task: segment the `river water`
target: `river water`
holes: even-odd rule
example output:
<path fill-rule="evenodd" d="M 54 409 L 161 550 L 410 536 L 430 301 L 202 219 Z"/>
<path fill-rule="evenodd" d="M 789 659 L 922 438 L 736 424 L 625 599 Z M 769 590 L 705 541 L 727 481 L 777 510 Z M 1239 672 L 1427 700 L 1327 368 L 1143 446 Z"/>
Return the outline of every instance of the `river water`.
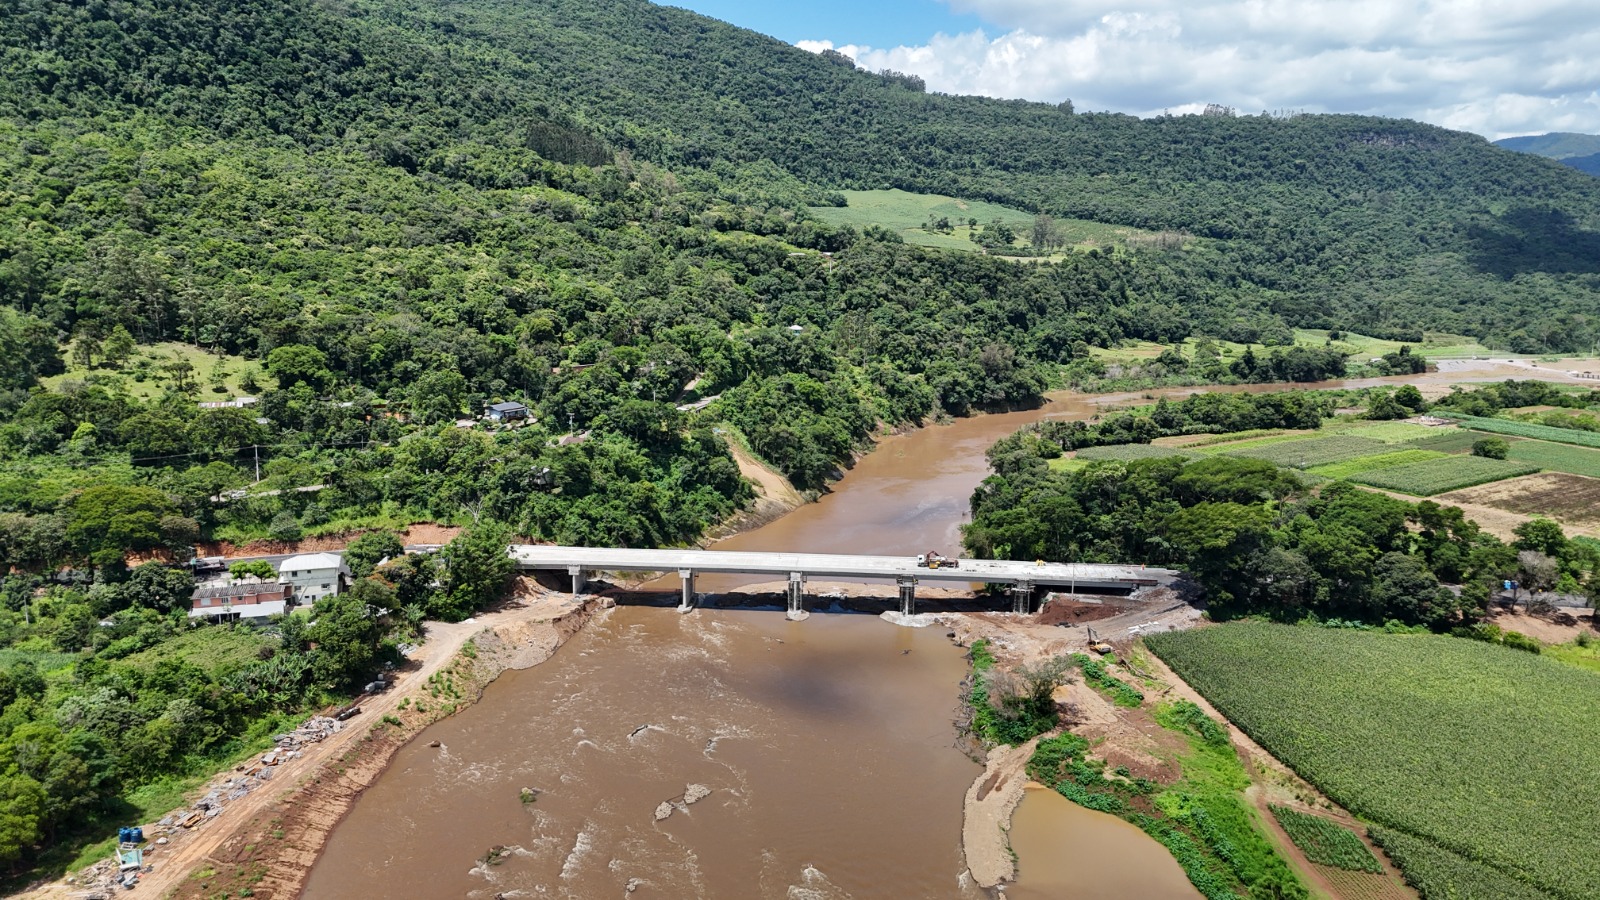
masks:
<path fill-rule="evenodd" d="M 961 880 L 960 831 L 963 793 L 980 769 L 955 748 L 954 718 L 965 661 L 939 630 L 902 628 L 866 615 L 817 615 L 796 624 L 768 611 L 620 607 L 593 622 L 543 665 L 502 675 L 477 704 L 430 728 L 404 749 L 335 831 L 306 885 L 306 897 L 620 897 L 697 897 L 764 898 L 977 897 L 983 894 Z M 1195 388 L 1112 395 L 1057 394 L 1041 409 L 965 419 L 884 439 L 820 499 L 762 528 L 720 542 L 718 549 L 912 554 L 931 549 L 956 553 L 970 493 L 987 472 L 984 453 L 995 440 L 1041 418 L 1087 418 L 1150 395 L 1179 397 Z M 1124 822 L 1084 811 L 1048 792 L 1029 792 L 1012 834 L 1022 876 L 1011 897 L 1089 899 L 1103 897 L 1191 898 L 1196 894 L 1161 847 Z M 1358 387 L 1382 382 L 1433 385 L 1529 375 L 1484 363 L 1458 363 L 1442 374 L 1299 387 Z M 704 785 L 711 794 L 656 821 L 658 805 L 681 800 L 689 783 Z M 700 590 L 715 591 L 746 581 L 701 578 Z M 477 862 L 494 847 L 509 848 L 493 866 Z M 1284 390 L 1272 385 L 1222 388 L 1231 391 Z M 531 804 L 519 799 L 522 787 L 541 792 Z"/>

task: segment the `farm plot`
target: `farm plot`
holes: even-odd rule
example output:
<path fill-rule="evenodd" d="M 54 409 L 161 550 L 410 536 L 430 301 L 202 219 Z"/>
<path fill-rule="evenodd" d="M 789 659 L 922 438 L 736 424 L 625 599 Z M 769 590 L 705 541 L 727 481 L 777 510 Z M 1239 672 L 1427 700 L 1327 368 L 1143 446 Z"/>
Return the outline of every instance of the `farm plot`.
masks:
<path fill-rule="evenodd" d="M 1464 416 L 1450 416 L 1474 430 L 1583 446 L 1600 448 L 1600 433 L 1499 419 Z"/>
<path fill-rule="evenodd" d="M 1383 871 L 1382 866 L 1355 833 L 1324 817 L 1300 812 L 1286 807 L 1274 805 L 1269 809 L 1291 840 L 1313 863 L 1352 871 L 1378 873 Z"/>
<path fill-rule="evenodd" d="M 1437 432 L 1438 428 L 1402 422 L 1380 422 L 1376 423 L 1354 423 L 1328 429 L 1329 434 L 1346 434 L 1383 441 L 1387 443 L 1401 443 L 1427 437 Z"/>
<path fill-rule="evenodd" d="M 1523 440 L 1512 444 L 1509 456 L 1511 460 L 1536 465 L 1546 470 L 1600 478 L 1600 450 L 1591 450 L 1569 445 L 1533 440 Z"/>
<path fill-rule="evenodd" d="M 1245 449 L 1229 450 L 1227 455 L 1260 459 L 1285 467 L 1304 469 L 1382 453 L 1390 449 L 1389 445 L 1381 441 L 1359 437 L 1340 435 L 1326 436 L 1300 439 Z"/>
<path fill-rule="evenodd" d="M 1247 431 L 1213 436 L 1217 439 L 1205 445 L 1195 445 L 1199 452 L 1206 454 L 1221 454 L 1260 448 L 1283 443 L 1308 439 L 1317 435 L 1307 432 L 1291 431 L 1272 433 L 1257 437 L 1258 432 Z"/>
<path fill-rule="evenodd" d="M 1441 428 L 1432 429 L 1433 435 L 1408 441 L 1405 446 L 1448 453 L 1463 452 L 1469 451 L 1475 442 L 1483 438 L 1482 434 L 1459 428 Z M 1511 437 L 1507 440 L 1514 443 L 1518 438 Z"/>
<path fill-rule="evenodd" d="M 1589 531 L 1600 528 L 1600 480 L 1566 473 L 1549 472 L 1452 492 L 1435 498 L 1438 502 L 1452 504 L 1470 504 L 1498 509 L 1521 515 L 1546 516 L 1572 528 Z"/>
<path fill-rule="evenodd" d="M 1442 458 L 1446 455 L 1438 452 L 1416 449 L 1406 449 L 1370 456 L 1366 456 L 1313 468 L 1310 472 L 1332 479 L 1348 479 L 1360 474 L 1408 464 Z"/>
<path fill-rule="evenodd" d="M 1538 471 L 1538 466 L 1526 463 L 1472 456 L 1449 456 L 1360 473 L 1350 479 L 1360 483 L 1421 497 L 1429 497 L 1450 491 L 1504 480 Z"/>
<path fill-rule="evenodd" d="M 1177 448 L 1137 444 L 1127 444 L 1088 448 L 1077 451 L 1075 455 L 1078 459 L 1093 461 L 1098 460 L 1116 460 L 1125 461 L 1143 459 L 1173 457 L 1193 457 L 1193 454 Z"/>
<path fill-rule="evenodd" d="M 1247 622 L 1146 637 L 1147 645 L 1253 739 L 1349 811 L 1382 829 L 1376 835 L 1414 883 L 1430 886 L 1429 897 L 1491 898 L 1541 895 L 1534 891 L 1505 893 L 1504 885 L 1526 885 L 1563 900 L 1593 898 L 1600 881 L 1600 856 L 1573 850 L 1600 844 L 1600 718 L 1587 713 L 1600 707 L 1600 677 L 1538 656 L 1448 636 L 1404 635 Z"/>

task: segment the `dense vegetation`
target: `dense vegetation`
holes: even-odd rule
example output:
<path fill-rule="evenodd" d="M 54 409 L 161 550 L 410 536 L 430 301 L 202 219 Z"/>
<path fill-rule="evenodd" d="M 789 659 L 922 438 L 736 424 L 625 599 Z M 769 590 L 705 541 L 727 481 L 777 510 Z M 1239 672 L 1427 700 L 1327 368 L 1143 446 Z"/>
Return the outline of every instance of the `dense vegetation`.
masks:
<path fill-rule="evenodd" d="M 1380 828 L 1373 831 L 1427 898 L 1484 898 L 1514 896 L 1592 897 L 1600 872 L 1592 855 L 1569 851 L 1600 839 L 1595 753 L 1600 739 L 1593 716 L 1573 714 L 1600 701 L 1600 686 L 1591 673 L 1525 653 L 1441 636 L 1405 635 L 1286 626 L 1254 622 L 1147 637 L 1147 644 L 1232 721 L 1336 802 Z"/>
<path fill-rule="evenodd" d="M 202 773 L 264 744 L 291 719 L 347 695 L 372 679 L 384 662 L 398 662 L 397 642 L 416 639 L 416 625 L 425 617 L 460 620 L 497 596 L 510 572 L 503 532 L 487 527 L 465 532 L 435 556 L 401 556 L 396 536 L 374 533 L 364 544 L 397 560 L 377 569 L 356 550 L 362 577 L 348 590 L 264 629 L 247 625 L 196 627 L 186 618 L 194 583 L 188 572 L 152 562 L 90 584 L 48 585 L 35 576 L 13 575 L 4 579 L 0 629 L 0 763 L 0 866 L 10 870 L 41 859 L 60 865 L 66 858 L 51 852 L 59 840 L 72 840 L 165 811 L 129 802 L 143 788 Z"/>
<path fill-rule="evenodd" d="M 1224 729 L 1189 701 L 1178 701 L 1155 710 L 1158 723 L 1187 737 L 1192 749 L 1179 759 L 1183 777 L 1170 786 L 1131 776 L 1127 769 L 1109 770 L 1105 761 L 1092 757 L 1088 740 L 1071 732 L 1042 740 L 1028 763 L 1028 775 L 1082 806 L 1119 816 L 1141 828 L 1170 851 L 1197 890 L 1209 900 L 1230 900 L 1242 896 L 1292 900 L 1309 896 L 1303 884 L 1255 826 L 1253 816 L 1241 794 L 1251 783 Z"/>

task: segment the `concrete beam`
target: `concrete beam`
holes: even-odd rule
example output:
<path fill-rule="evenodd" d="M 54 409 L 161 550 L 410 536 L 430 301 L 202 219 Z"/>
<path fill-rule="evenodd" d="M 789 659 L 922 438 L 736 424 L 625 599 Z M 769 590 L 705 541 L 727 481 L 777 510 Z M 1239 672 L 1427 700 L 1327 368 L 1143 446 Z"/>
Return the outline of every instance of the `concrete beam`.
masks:
<path fill-rule="evenodd" d="M 573 587 L 572 592 L 575 597 L 582 595 L 586 586 L 587 574 L 582 566 L 568 566 L 567 569 L 572 578 Z"/>
<path fill-rule="evenodd" d="M 1025 581 L 1021 581 L 1014 584 L 1011 590 L 1013 597 L 1013 612 L 1019 614 L 1026 614 L 1031 612 L 1031 608 L 1033 593 L 1033 583 Z"/>
<path fill-rule="evenodd" d="M 791 614 L 799 613 L 803 610 L 805 573 L 801 572 L 790 572 L 787 590 L 787 612 Z"/>
<path fill-rule="evenodd" d="M 915 594 L 917 579 L 913 576 L 900 576 L 897 581 L 899 591 L 900 611 L 902 615 L 909 616 L 914 614 Z"/>

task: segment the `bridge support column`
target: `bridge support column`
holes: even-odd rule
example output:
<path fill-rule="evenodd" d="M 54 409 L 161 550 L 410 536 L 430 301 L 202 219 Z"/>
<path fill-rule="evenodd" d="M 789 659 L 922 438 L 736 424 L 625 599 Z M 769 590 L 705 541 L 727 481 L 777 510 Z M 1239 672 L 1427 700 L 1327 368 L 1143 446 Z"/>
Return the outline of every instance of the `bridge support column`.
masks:
<path fill-rule="evenodd" d="M 789 579 L 786 596 L 787 602 L 787 613 L 792 616 L 803 611 L 804 589 L 804 573 L 798 572 L 791 572 Z"/>
<path fill-rule="evenodd" d="M 573 587 L 572 592 L 575 597 L 583 595 L 587 579 L 587 575 L 584 569 L 579 566 L 569 566 L 568 571 L 572 578 Z"/>
<path fill-rule="evenodd" d="M 897 580 L 899 591 L 900 613 L 905 616 L 914 615 L 915 589 L 918 580 L 913 576 L 899 576 Z"/>
<path fill-rule="evenodd" d="M 685 613 L 696 606 L 695 575 L 693 569 L 679 569 L 678 573 L 682 584 L 681 602 L 678 610 Z"/>
<path fill-rule="evenodd" d="M 1013 597 L 1013 612 L 1019 614 L 1026 614 L 1031 612 L 1033 589 L 1033 583 L 1024 581 L 1014 584 L 1011 590 Z"/>

